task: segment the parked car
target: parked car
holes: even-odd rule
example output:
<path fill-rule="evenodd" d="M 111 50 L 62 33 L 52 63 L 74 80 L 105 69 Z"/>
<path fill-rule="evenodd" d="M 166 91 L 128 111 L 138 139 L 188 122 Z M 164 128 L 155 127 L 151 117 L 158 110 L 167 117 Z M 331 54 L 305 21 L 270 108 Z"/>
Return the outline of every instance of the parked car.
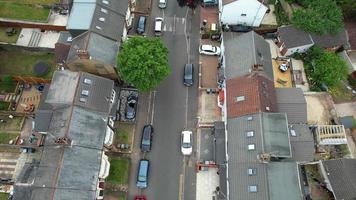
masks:
<path fill-rule="evenodd" d="M 216 6 L 218 5 L 218 0 L 203 0 L 202 3 L 202 5 L 203 7 Z"/>
<path fill-rule="evenodd" d="M 163 18 L 159 17 L 158 17 L 156 18 L 155 19 L 155 24 L 154 28 L 155 36 L 161 36 L 163 27 Z"/>
<path fill-rule="evenodd" d="M 144 34 L 146 25 L 146 17 L 144 16 L 140 16 L 138 20 L 138 22 L 136 32 L 141 35 Z"/>
<path fill-rule="evenodd" d="M 193 148 L 192 147 L 192 131 L 182 131 L 181 136 L 181 151 L 183 155 L 191 155 L 192 153 Z"/>
<path fill-rule="evenodd" d="M 219 56 L 220 54 L 220 47 L 215 46 L 211 45 L 201 45 L 199 49 L 199 53 L 205 55 L 212 55 L 216 56 L 215 55 Z"/>
<path fill-rule="evenodd" d="M 167 4 L 166 6 L 167 2 L 166 0 L 159 0 L 158 7 L 162 9 L 166 8 Z"/>
<path fill-rule="evenodd" d="M 133 94 L 131 94 L 131 95 L 127 97 L 126 110 L 125 115 L 126 119 L 134 119 L 136 114 L 137 99 L 137 98 L 138 97 Z"/>
<path fill-rule="evenodd" d="M 184 68 L 184 73 L 183 82 L 185 86 L 189 86 L 188 87 L 193 85 L 193 79 L 194 73 L 193 64 L 186 64 Z"/>
<path fill-rule="evenodd" d="M 137 178 L 136 186 L 139 188 L 144 189 L 142 188 L 147 188 L 148 184 L 148 180 L 149 166 L 149 160 L 145 159 L 141 159 L 139 162 L 139 164 Z"/>
<path fill-rule="evenodd" d="M 141 142 L 140 147 L 142 152 L 149 152 L 151 150 L 152 146 L 153 127 L 152 125 L 145 125 L 143 128 Z"/>
<path fill-rule="evenodd" d="M 252 28 L 248 26 L 240 25 L 231 25 L 230 28 L 232 32 L 248 32 L 252 30 Z"/>

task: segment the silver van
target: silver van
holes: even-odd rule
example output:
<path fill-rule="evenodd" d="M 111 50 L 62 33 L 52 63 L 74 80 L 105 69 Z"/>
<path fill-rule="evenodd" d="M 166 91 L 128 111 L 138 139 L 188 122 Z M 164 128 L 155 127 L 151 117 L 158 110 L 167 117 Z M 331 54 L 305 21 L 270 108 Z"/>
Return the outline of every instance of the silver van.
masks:
<path fill-rule="evenodd" d="M 166 1 L 168 0 L 159 0 L 158 7 L 163 9 L 166 8 Z"/>
<path fill-rule="evenodd" d="M 155 19 L 155 24 L 154 28 L 155 36 L 160 36 L 162 35 L 163 23 L 163 18 L 158 17 L 156 18 Z"/>

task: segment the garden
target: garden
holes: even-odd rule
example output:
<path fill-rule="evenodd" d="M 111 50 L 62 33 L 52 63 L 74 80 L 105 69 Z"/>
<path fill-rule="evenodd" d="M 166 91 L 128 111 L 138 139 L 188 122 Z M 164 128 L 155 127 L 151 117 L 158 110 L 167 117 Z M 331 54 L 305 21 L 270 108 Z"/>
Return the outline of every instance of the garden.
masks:
<path fill-rule="evenodd" d="M 126 199 L 126 193 L 128 186 L 128 178 L 129 172 L 130 162 L 129 158 L 123 157 L 116 157 L 112 156 L 109 158 L 110 164 L 110 170 L 109 175 L 106 180 L 105 195 L 106 198 L 109 199 L 122 200 Z"/>
<path fill-rule="evenodd" d="M 25 20 L 42 22 L 46 22 L 49 16 L 50 10 L 50 6 L 44 6 L 37 4 L 26 4 L 16 1 L 1 1 L 0 4 L 0 17 L 5 18 L 21 20 Z"/>

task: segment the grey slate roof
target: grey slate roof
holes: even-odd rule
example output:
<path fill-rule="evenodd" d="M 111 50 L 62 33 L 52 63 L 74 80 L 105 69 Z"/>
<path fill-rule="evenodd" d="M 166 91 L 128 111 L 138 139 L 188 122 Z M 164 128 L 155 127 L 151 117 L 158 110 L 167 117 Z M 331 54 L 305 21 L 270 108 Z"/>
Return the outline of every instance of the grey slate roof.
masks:
<path fill-rule="evenodd" d="M 72 36 L 69 31 L 62 31 L 61 30 L 60 35 L 57 42 L 60 43 L 71 43 L 72 39 L 73 39 Z"/>
<path fill-rule="evenodd" d="M 245 75 L 250 73 L 253 65 L 258 64 L 263 66 L 263 70 L 269 79 L 273 80 L 273 69 L 272 65 L 271 54 L 269 45 L 263 38 L 263 37 L 252 31 L 241 35 L 237 33 L 231 32 L 223 32 L 223 39 L 224 49 L 226 67 L 225 74 L 227 79 L 231 79 L 240 76 Z"/>
<path fill-rule="evenodd" d="M 214 122 L 214 140 L 215 138 L 214 146 L 215 150 L 214 154 L 215 162 L 220 165 L 220 164 L 224 164 L 226 160 L 225 141 L 226 140 L 225 135 L 225 127 L 224 122 L 220 121 L 216 122 Z"/>
<path fill-rule="evenodd" d="M 300 88 L 277 88 L 275 89 L 276 93 L 277 101 L 278 112 L 285 113 L 287 114 L 288 121 L 290 124 L 303 123 L 307 123 L 307 105 L 303 92 Z"/>
<path fill-rule="evenodd" d="M 258 113 L 260 114 L 248 115 L 253 117 L 253 120 L 248 121 L 246 116 L 228 119 L 227 125 L 228 133 L 228 154 L 229 158 L 228 163 L 228 175 L 230 199 L 237 200 L 252 200 L 269 199 L 270 192 L 268 180 L 268 165 L 258 160 L 258 156 L 262 153 L 270 153 L 281 157 L 290 156 L 290 145 L 288 139 L 287 123 L 286 120 L 285 115 L 277 113 Z M 258 192 L 253 193 L 249 192 L 248 187 L 251 185 L 256 185 Z M 256 175 L 250 176 L 248 174 L 248 168 L 252 168 L 256 169 Z M 254 131 L 254 137 L 247 137 L 246 132 L 248 131 Z M 250 144 L 255 144 L 255 150 L 248 150 L 247 147 Z M 290 188 L 292 193 L 296 188 Z M 289 188 L 285 188 L 286 192 L 288 192 Z M 283 178 L 282 174 L 278 175 Z"/>
<path fill-rule="evenodd" d="M 337 160 L 332 160 L 322 161 L 322 165 L 326 171 L 328 180 L 329 180 L 336 200 L 352 200 L 356 199 L 356 178 L 355 174 L 356 164 L 356 159 L 335 159 Z"/>
<path fill-rule="evenodd" d="M 38 110 L 40 111 L 36 112 L 35 122 L 34 131 L 41 132 L 47 132 L 49 128 L 51 120 L 52 120 L 52 116 L 53 112 L 49 110 Z"/>
<path fill-rule="evenodd" d="M 316 45 L 317 45 L 324 48 L 331 48 L 335 47 L 342 46 L 346 49 L 350 49 L 350 45 L 348 41 L 348 35 L 346 30 L 344 29 L 343 28 L 340 32 L 334 35 L 330 34 L 321 36 L 316 34 L 310 34 L 315 44 Z"/>
<path fill-rule="evenodd" d="M 99 61 L 105 64 L 111 64 L 112 66 L 116 66 L 117 55 L 119 48 L 119 43 L 113 40 L 104 37 L 93 32 L 89 32 L 87 31 L 73 39 L 71 47 L 68 54 L 67 61 L 69 64 L 73 59 L 79 59 L 77 54 L 77 50 L 86 50 L 88 53 L 91 59 Z"/>
<path fill-rule="evenodd" d="M 292 124 L 294 125 L 290 125 L 289 130 L 291 131 L 293 130 L 296 134 L 296 136 L 292 136 L 290 133 L 290 140 L 292 152 L 292 160 L 297 162 L 312 161 L 314 160 L 315 149 L 314 148 L 314 141 L 313 136 L 310 130 L 306 124 Z"/>
<path fill-rule="evenodd" d="M 313 45 L 314 43 L 309 33 L 306 32 L 295 28 L 294 26 L 290 25 L 286 26 L 282 26 L 278 28 L 278 35 L 280 39 L 284 44 L 286 48 L 292 48 L 307 45 Z"/>
<path fill-rule="evenodd" d="M 355 71 L 356 71 L 356 63 L 355 65 L 353 64 L 351 59 L 350 57 L 345 50 L 337 54 L 346 62 L 346 63 L 348 67 L 349 71 L 349 73 L 351 73 Z"/>

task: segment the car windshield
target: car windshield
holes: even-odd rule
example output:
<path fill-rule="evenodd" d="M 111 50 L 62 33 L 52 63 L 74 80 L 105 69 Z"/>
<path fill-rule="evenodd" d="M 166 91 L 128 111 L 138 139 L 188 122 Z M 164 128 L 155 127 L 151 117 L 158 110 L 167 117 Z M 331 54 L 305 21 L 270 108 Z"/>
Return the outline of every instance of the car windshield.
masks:
<path fill-rule="evenodd" d="M 146 177 L 144 176 L 139 176 L 138 179 L 140 182 L 145 182 L 146 181 Z"/>
<path fill-rule="evenodd" d="M 145 138 L 142 142 L 142 144 L 146 145 L 150 145 L 150 140 L 147 138 Z"/>
<path fill-rule="evenodd" d="M 191 144 L 189 143 L 183 143 L 182 146 L 184 148 L 191 148 Z"/>

